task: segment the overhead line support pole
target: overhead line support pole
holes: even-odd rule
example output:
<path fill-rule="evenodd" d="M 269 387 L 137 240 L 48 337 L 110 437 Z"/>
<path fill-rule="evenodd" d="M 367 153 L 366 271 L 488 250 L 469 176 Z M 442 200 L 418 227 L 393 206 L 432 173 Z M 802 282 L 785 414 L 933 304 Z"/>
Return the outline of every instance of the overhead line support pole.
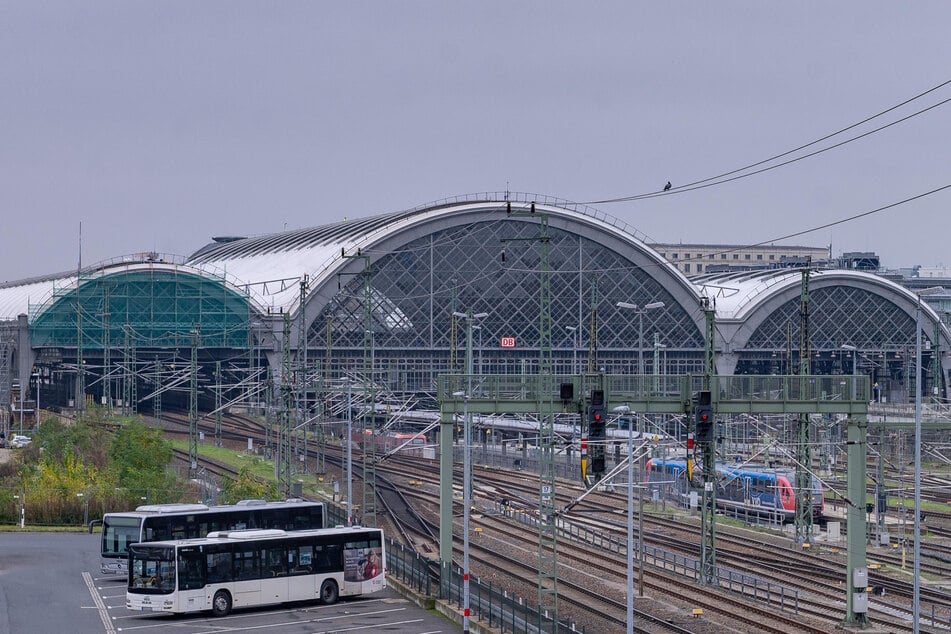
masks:
<path fill-rule="evenodd" d="M 716 420 L 718 393 L 715 377 L 715 307 L 711 299 L 704 297 L 701 304 L 705 315 L 705 338 L 704 388 L 707 393 L 706 402 L 702 394 L 698 399 L 695 420 L 697 445 L 700 450 L 703 469 L 701 515 L 701 583 L 707 585 L 718 585 L 716 569 L 715 509 L 716 501 L 716 437 L 718 432 Z M 705 414 L 710 417 L 708 424 L 701 421 L 704 405 L 708 408 Z M 706 433 L 702 433 L 702 425 L 707 425 Z"/>
<path fill-rule="evenodd" d="M 798 417 L 797 432 L 797 454 L 795 480 L 796 494 L 795 523 L 797 543 L 806 544 L 811 542 L 813 531 L 812 515 L 813 503 L 811 435 L 810 414 L 800 413 Z M 809 308 L 809 287 L 810 271 L 808 267 L 802 270 L 800 309 L 800 361 L 799 365 L 800 383 L 800 394 L 805 394 L 808 389 L 807 377 L 810 373 L 811 348 L 810 343 Z"/>
<path fill-rule="evenodd" d="M 506 210 L 509 217 L 537 217 L 540 227 L 539 235 L 531 237 L 507 239 L 502 242 L 536 242 L 541 244 L 539 268 L 539 361 L 537 393 L 539 418 L 539 535 L 538 552 L 539 570 L 538 589 L 539 611 L 539 627 L 544 630 L 549 626 L 554 633 L 558 628 L 557 548 L 556 510 L 555 505 L 556 482 L 554 472 L 554 414 L 552 362 L 550 242 L 548 215 L 544 213 L 536 213 L 536 206 L 533 201 L 528 209 L 513 210 L 510 202 L 506 202 Z"/>

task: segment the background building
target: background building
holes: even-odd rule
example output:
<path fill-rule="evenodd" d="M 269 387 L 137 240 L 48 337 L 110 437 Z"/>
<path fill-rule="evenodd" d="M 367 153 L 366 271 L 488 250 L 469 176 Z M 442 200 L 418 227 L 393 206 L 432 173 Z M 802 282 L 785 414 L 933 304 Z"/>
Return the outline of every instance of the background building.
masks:
<path fill-rule="evenodd" d="M 473 333 L 477 374 L 535 374 L 542 349 L 550 347 L 554 373 L 636 373 L 642 361 L 646 373 L 689 373 L 703 370 L 704 296 L 716 306 L 719 373 L 777 374 L 797 369 L 802 272 L 789 268 L 725 272 L 688 278 L 680 267 L 687 262 L 773 262 L 829 254 L 809 247 L 734 250 L 726 245 L 647 245 L 635 229 L 595 209 L 548 197 L 504 192 L 462 196 L 400 212 L 257 237 L 216 239 L 186 258 L 149 253 L 123 257 L 73 272 L 0 285 L 0 393 L 7 420 L 31 413 L 36 401 L 64 407 L 90 401 L 147 413 L 186 403 L 192 366 L 199 374 L 201 398 L 248 403 L 273 402 L 280 390 L 293 390 L 302 403 L 340 413 L 340 395 L 352 384 L 370 385 L 374 402 L 431 405 L 437 375 L 463 371 L 465 325 L 454 313 L 487 313 Z M 914 348 L 917 295 L 894 281 L 859 270 L 826 269 L 810 275 L 810 371 L 821 374 L 868 372 L 883 398 L 903 401 L 910 392 L 909 350 Z M 925 304 L 925 391 L 945 394 L 951 340 L 937 313 Z M 617 308 L 619 303 L 664 305 L 648 312 Z"/>
<path fill-rule="evenodd" d="M 721 244 L 653 243 L 648 245 L 686 275 L 761 270 L 781 267 L 802 266 L 811 261 L 813 265 L 831 261 L 831 249 L 824 247 L 759 245 L 755 246 L 745 246 Z"/>

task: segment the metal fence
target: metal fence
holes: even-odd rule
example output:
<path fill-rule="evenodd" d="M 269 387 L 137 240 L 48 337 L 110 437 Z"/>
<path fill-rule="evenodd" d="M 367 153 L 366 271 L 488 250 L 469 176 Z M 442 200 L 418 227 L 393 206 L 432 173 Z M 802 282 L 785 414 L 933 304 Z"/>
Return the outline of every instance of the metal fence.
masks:
<path fill-rule="evenodd" d="M 453 566 L 442 575 L 438 562 L 425 557 L 415 550 L 403 544 L 387 538 L 385 563 L 387 576 L 396 579 L 412 590 L 428 598 L 439 598 L 454 604 L 461 610 L 464 604 L 464 585 L 462 569 Z M 524 634 L 542 634 L 553 631 L 551 615 L 539 613 L 538 605 L 531 605 L 526 600 L 478 578 L 470 575 L 470 604 L 471 616 L 503 633 Z M 328 525 L 346 523 L 346 511 L 334 504 L 326 504 Z M 559 620 L 558 631 L 571 632 L 584 632 L 584 628 L 578 629 L 573 623 Z"/>
<path fill-rule="evenodd" d="M 798 591 L 723 567 L 717 566 L 716 571 L 719 585 L 754 599 L 795 613 L 799 612 Z M 677 574 L 681 574 L 698 580 L 700 572 L 700 560 L 643 544 L 642 551 L 644 565 L 650 565 Z M 561 518 L 557 518 L 556 523 L 559 536 L 575 541 L 583 542 L 619 554 L 627 552 L 626 542 L 610 535 L 573 524 Z M 537 515 L 533 512 L 514 509 L 497 504 L 496 511 L 520 523 L 533 526 L 537 526 Z"/>
<path fill-rule="evenodd" d="M 471 617 L 504 633 L 525 634 L 540 634 L 553 631 L 551 615 L 539 613 L 537 606 L 533 606 L 521 598 L 477 577 L 469 576 Z M 396 579 L 419 594 L 433 598 L 437 596 L 455 605 L 461 611 L 464 606 L 464 583 L 462 570 L 453 566 L 442 575 L 437 565 L 411 548 L 391 540 L 387 540 L 387 576 Z M 568 632 L 585 632 L 572 623 L 559 620 L 558 630 Z"/>

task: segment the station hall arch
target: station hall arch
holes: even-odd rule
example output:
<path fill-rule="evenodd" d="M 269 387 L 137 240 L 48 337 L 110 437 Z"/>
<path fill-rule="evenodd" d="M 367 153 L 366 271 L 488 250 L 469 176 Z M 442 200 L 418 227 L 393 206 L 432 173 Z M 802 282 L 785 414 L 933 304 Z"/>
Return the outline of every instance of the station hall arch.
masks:
<path fill-rule="evenodd" d="M 647 372 L 685 372 L 702 370 L 703 318 L 697 289 L 671 265 L 628 232 L 568 208 L 523 201 L 486 201 L 436 207 L 393 229 L 339 261 L 314 289 L 307 304 L 310 355 L 330 359 L 338 373 L 359 373 L 366 354 L 373 354 L 376 379 L 398 390 L 430 391 L 438 374 L 462 370 L 465 326 L 453 318 L 453 312 L 483 313 L 474 345 L 478 372 L 488 374 L 536 373 L 540 349 L 539 288 L 542 279 L 544 239 L 542 225 L 547 223 L 551 297 L 553 371 L 562 375 L 591 370 L 612 373 L 636 372 L 638 347 L 642 346 Z M 637 315 L 616 307 L 617 301 L 641 305 L 663 301 L 664 309 L 645 313 L 642 340 Z M 655 367 L 655 350 L 663 350 L 663 367 Z M 514 349 L 500 347 L 503 336 L 515 341 Z"/>

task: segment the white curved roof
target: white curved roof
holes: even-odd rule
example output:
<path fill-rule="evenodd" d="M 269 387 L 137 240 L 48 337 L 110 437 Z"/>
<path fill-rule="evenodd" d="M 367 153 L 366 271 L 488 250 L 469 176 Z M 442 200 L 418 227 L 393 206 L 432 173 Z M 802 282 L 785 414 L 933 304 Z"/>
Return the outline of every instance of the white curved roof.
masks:
<path fill-rule="evenodd" d="M 755 271 L 708 275 L 691 279 L 703 295 L 715 298 L 717 318 L 724 320 L 740 320 L 746 317 L 769 297 L 776 293 L 801 284 L 802 276 L 801 269 L 775 269 L 777 270 Z M 917 296 L 910 290 L 894 282 L 875 274 L 860 271 L 837 269 L 815 270 L 810 273 L 810 285 L 832 278 L 852 280 L 861 284 L 877 286 L 904 297 L 913 303 L 917 301 Z M 923 306 L 924 310 L 932 310 Z"/>
<path fill-rule="evenodd" d="M 641 234 L 621 221 L 592 208 L 562 200 L 522 193 L 481 193 L 443 200 L 406 211 L 353 220 L 343 220 L 332 224 L 207 245 L 188 258 L 187 263 L 194 265 L 211 265 L 248 284 L 250 293 L 273 312 L 293 312 L 298 306 L 300 294 L 299 282 L 306 274 L 311 290 L 327 283 L 344 265 L 346 259 L 359 254 L 377 256 L 373 247 L 389 237 L 433 221 L 459 214 L 491 208 L 499 210 L 509 203 L 515 211 L 526 212 L 534 204 L 538 213 L 589 223 L 600 231 L 608 231 L 623 239 L 678 281 L 682 288 L 695 295 L 695 289 L 688 279 L 666 260 L 646 245 Z"/>
<path fill-rule="evenodd" d="M 30 306 L 36 306 L 50 298 L 55 289 L 75 284 L 76 275 L 59 274 L 57 275 L 5 283 L 0 286 L 0 321 L 15 320 L 19 314 L 29 314 Z"/>

